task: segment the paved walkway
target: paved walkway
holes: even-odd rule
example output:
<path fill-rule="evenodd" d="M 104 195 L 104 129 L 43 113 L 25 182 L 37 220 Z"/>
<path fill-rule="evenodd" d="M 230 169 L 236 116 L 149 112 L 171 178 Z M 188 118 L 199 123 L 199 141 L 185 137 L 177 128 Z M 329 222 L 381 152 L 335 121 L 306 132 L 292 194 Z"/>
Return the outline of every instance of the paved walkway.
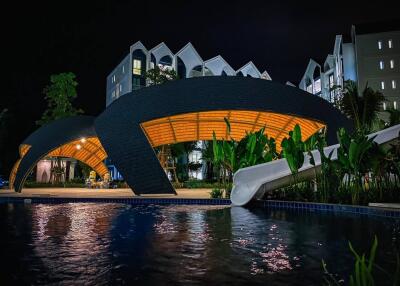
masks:
<path fill-rule="evenodd" d="M 26 188 L 20 193 L 8 190 L 0 190 L 0 197 L 4 196 L 21 197 L 54 197 L 77 198 L 130 198 L 134 197 L 141 198 L 139 197 L 150 198 L 192 198 L 199 199 L 210 198 L 210 194 L 211 189 L 177 189 L 177 195 L 168 195 L 164 194 L 136 196 L 130 189 L 98 189 L 76 188 Z"/>

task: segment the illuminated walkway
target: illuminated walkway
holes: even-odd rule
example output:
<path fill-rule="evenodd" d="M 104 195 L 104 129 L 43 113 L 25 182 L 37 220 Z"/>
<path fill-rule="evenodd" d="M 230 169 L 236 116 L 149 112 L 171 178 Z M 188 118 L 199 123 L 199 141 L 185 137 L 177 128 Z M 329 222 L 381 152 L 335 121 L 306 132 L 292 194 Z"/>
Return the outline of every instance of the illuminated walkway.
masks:
<path fill-rule="evenodd" d="M 138 198 L 142 197 L 147 198 L 195 198 L 197 199 L 210 198 L 210 194 L 211 189 L 176 189 L 177 195 L 167 194 L 148 195 L 136 196 L 130 188 L 122 189 L 98 189 L 76 188 L 25 188 L 19 193 L 9 190 L 0 190 L 0 197 L 4 196 L 11 197 L 43 197 L 88 198 L 130 198 L 134 197 Z"/>

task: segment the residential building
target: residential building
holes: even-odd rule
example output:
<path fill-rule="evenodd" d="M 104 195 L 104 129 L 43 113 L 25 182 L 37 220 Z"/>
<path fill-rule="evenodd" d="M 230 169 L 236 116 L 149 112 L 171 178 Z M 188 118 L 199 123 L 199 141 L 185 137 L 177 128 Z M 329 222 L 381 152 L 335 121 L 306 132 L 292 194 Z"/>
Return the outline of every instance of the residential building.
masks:
<path fill-rule="evenodd" d="M 174 54 L 164 42 L 149 50 L 139 41 L 130 47 L 130 51 L 109 75 L 107 78 L 106 101 L 107 106 L 116 99 L 125 94 L 141 88 L 147 85 L 145 73 L 157 65 L 162 69 L 175 69 L 180 79 L 203 76 L 247 76 L 269 80 L 272 80 L 267 71 L 260 72 L 251 60 L 235 71 L 220 55 L 204 61 L 190 42 Z"/>
<path fill-rule="evenodd" d="M 344 43 L 342 35 L 336 35 L 333 52 L 327 56 L 323 64 L 311 58 L 299 85 L 299 88 L 323 98 L 331 102 L 335 101 L 346 80 L 352 80 L 356 82 L 360 91 L 367 85 L 376 90 L 380 90 L 386 96 L 386 101 L 381 109 L 392 108 L 397 109 L 400 101 L 400 91 L 399 87 L 400 77 L 400 28 L 398 23 L 384 23 L 380 24 L 353 25 L 351 29 L 351 40 Z"/>
<path fill-rule="evenodd" d="M 146 71 L 153 69 L 156 65 L 161 69 L 171 69 L 176 71 L 180 79 L 205 76 L 246 76 L 268 80 L 272 80 L 267 71 L 260 72 L 251 60 L 238 69 L 234 69 L 219 55 L 204 61 L 190 42 L 174 54 L 164 42 L 149 50 L 139 41 L 130 47 L 130 52 L 107 77 L 106 104 L 107 106 L 124 94 L 128 93 L 146 86 L 147 84 L 145 76 Z M 121 179 L 120 174 L 111 161 L 107 161 L 107 166 L 113 179 Z M 189 163 L 201 163 L 201 152 L 195 149 L 189 156 Z M 190 178 L 203 179 L 204 166 L 198 171 L 189 171 Z M 202 142 L 198 142 L 199 149 L 202 145 Z"/>

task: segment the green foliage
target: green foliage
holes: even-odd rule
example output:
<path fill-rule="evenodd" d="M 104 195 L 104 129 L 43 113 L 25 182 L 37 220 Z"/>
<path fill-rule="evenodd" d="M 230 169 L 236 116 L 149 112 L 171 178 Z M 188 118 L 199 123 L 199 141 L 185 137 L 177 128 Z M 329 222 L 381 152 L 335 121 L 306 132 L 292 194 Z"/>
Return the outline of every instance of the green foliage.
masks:
<path fill-rule="evenodd" d="M 189 176 L 189 170 L 195 170 L 202 166 L 198 165 L 200 164 L 189 163 L 189 154 L 194 151 L 199 149 L 197 147 L 197 142 L 184 142 L 171 145 L 171 154 L 174 159 L 176 163 L 176 170 L 179 181 L 184 181 L 188 180 Z"/>
<path fill-rule="evenodd" d="M 169 81 L 176 80 L 179 78 L 175 70 L 166 69 L 162 69 L 158 66 L 156 66 L 152 69 L 148 70 L 145 74 L 146 80 L 147 78 L 147 82 L 150 86 L 152 85 L 156 85 L 165 83 Z"/>
<path fill-rule="evenodd" d="M 27 181 L 24 185 L 25 188 L 84 188 L 86 187 L 85 183 L 80 180 L 76 180 L 76 181 L 65 182 L 51 183 L 45 183 L 39 182 Z"/>
<path fill-rule="evenodd" d="M 396 270 L 390 274 L 390 272 L 386 271 L 375 264 L 376 252 L 377 254 L 378 240 L 375 235 L 374 240 L 369 253 L 369 257 L 367 257 L 365 253 L 361 255 L 356 252 L 350 241 L 349 244 L 349 248 L 355 259 L 353 271 L 348 280 L 349 280 L 348 285 L 353 286 L 371 286 L 375 285 L 374 270 L 379 270 L 387 275 L 388 280 L 392 281 L 392 285 L 395 286 L 399 285 L 400 273 L 400 267 L 399 254 L 396 255 L 397 261 Z M 324 272 L 324 279 L 325 285 L 342 285 L 333 274 L 328 271 L 327 266 L 324 260 L 322 260 L 322 265 Z"/>
<path fill-rule="evenodd" d="M 372 124 L 376 119 L 381 108 L 382 104 L 385 100 L 384 96 L 380 91 L 375 91 L 367 85 L 360 95 L 358 89 L 356 82 L 350 81 L 346 81 L 343 95 L 338 104 L 340 110 L 346 115 L 353 120 L 356 129 L 365 133 L 371 131 Z"/>
<path fill-rule="evenodd" d="M 296 124 L 293 131 L 289 131 L 289 137 L 282 140 L 281 144 L 283 157 L 285 158 L 291 171 L 294 176 L 298 173 L 299 167 L 300 169 L 304 162 L 304 154 L 305 148 L 304 143 L 302 140 L 301 130 L 300 125 Z"/>
<path fill-rule="evenodd" d="M 75 79 L 75 74 L 70 72 L 66 73 L 62 73 L 50 76 L 50 84 L 44 88 L 43 92 L 48 105 L 47 110 L 43 114 L 41 119 L 36 123 L 39 125 L 43 125 L 55 120 L 76 115 L 84 112 L 83 111 L 72 106 L 72 102 L 77 96 L 76 87 L 78 84 Z"/>
<path fill-rule="evenodd" d="M 213 198 L 222 198 L 223 196 L 223 190 L 218 188 L 214 188 L 210 193 L 210 197 Z"/>
<path fill-rule="evenodd" d="M 392 109 L 387 109 L 385 112 L 389 113 L 389 121 L 388 125 L 390 126 L 394 126 L 395 125 L 400 124 L 400 110 L 398 110 L 391 108 Z"/>
<path fill-rule="evenodd" d="M 373 278 L 372 267 L 375 259 L 377 246 L 378 246 L 378 241 L 376 235 L 373 244 L 371 248 L 369 258 L 366 258 L 365 254 L 359 255 L 354 249 L 350 241 L 349 243 L 349 247 L 355 258 L 355 265 L 353 273 L 350 277 L 350 286 L 371 286 L 376 285 Z"/>
<path fill-rule="evenodd" d="M 369 138 L 358 131 L 355 135 L 351 136 L 343 129 L 338 130 L 338 137 L 340 145 L 338 149 L 338 157 L 337 161 L 341 169 L 346 175 L 345 180 L 345 184 L 351 187 L 352 193 L 352 204 L 359 204 L 359 197 L 364 185 L 363 178 L 371 168 L 371 164 L 370 155 L 373 155 L 371 151 L 379 148 L 373 140 L 375 138 Z"/>
<path fill-rule="evenodd" d="M 265 133 L 265 127 L 255 132 L 246 132 L 246 134 L 239 142 L 230 136 L 231 128 L 230 122 L 225 117 L 225 121 L 227 125 L 228 139 L 226 140 L 223 139 L 219 140 L 216 137 L 215 132 L 213 132 L 213 163 L 216 165 L 220 165 L 232 173 L 236 172 L 238 169 L 255 165 L 271 161 L 278 157 L 275 141 L 273 138 L 268 138 Z"/>
<path fill-rule="evenodd" d="M 287 140 L 282 144 L 284 157 L 289 158 L 288 163 L 295 176 L 302 161 L 301 148 L 310 155 L 310 164 L 315 165 L 315 159 L 312 150 L 316 150 L 320 153 L 321 165 L 315 168 L 315 179 L 299 182 L 296 177 L 293 184 L 275 191 L 269 195 L 276 199 L 304 201 L 312 201 L 351 204 L 368 204 L 368 202 L 400 202 L 400 196 L 400 161 L 400 143 L 393 144 L 388 147 L 381 146 L 374 142 L 374 138 L 369 138 L 360 131 L 353 134 L 349 134 L 341 128 L 338 132 L 339 146 L 337 151 L 338 159 L 332 160 L 333 151 L 329 154 L 324 154 L 324 148 L 326 144 L 324 133 L 316 133 L 302 144 L 300 131 L 292 132 Z M 299 159 L 295 160 L 296 153 Z"/>

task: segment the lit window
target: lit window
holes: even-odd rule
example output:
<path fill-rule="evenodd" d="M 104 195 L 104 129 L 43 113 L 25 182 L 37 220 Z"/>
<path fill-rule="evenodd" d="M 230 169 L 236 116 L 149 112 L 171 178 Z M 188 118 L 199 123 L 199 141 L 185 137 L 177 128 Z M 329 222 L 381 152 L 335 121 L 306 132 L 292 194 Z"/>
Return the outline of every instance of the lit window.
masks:
<path fill-rule="evenodd" d="M 332 74 L 330 75 L 329 76 L 329 88 L 332 89 L 334 85 L 334 75 Z"/>
<path fill-rule="evenodd" d="M 396 81 L 394 80 L 392 80 L 392 88 L 395 89 L 396 89 Z"/>
<path fill-rule="evenodd" d="M 382 71 L 384 68 L 384 62 L 382 59 L 379 63 L 379 66 Z"/>
<path fill-rule="evenodd" d="M 386 102 L 383 102 L 383 110 L 386 110 L 387 106 L 386 108 Z"/>
<path fill-rule="evenodd" d="M 307 92 L 312 93 L 313 92 L 313 88 L 312 84 L 309 84 L 306 88 Z"/>
<path fill-rule="evenodd" d="M 397 109 L 397 103 L 395 100 L 393 103 L 393 107 L 396 111 Z"/>
<path fill-rule="evenodd" d="M 123 64 L 122 69 L 122 73 L 125 73 L 125 66 Z"/>
<path fill-rule="evenodd" d="M 382 41 L 378 41 L 378 49 L 381 50 L 382 48 Z"/>
<path fill-rule="evenodd" d="M 133 62 L 133 74 L 137 75 L 141 75 L 141 60 L 134 59 Z"/>
<path fill-rule="evenodd" d="M 319 79 L 315 81 L 314 84 L 314 94 L 317 94 L 321 92 L 321 79 Z"/>
<path fill-rule="evenodd" d="M 394 60 L 392 60 L 394 59 L 390 60 L 390 68 L 393 69 L 394 67 Z"/>
<path fill-rule="evenodd" d="M 116 97 L 118 98 L 120 95 L 120 87 L 119 89 L 120 85 L 118 84 L 117 83 L 116 90 Z"/>
<path fill-rule="evenodd" d="M 384 90 L 385 88 L 385 82 L 383 81 L 381 81 L 381 89 Z"/>
<path fill-rule="evenodd" d="M 115 75 L 113 75 L 112 78 L 112 83 L 115 83 L 116 79 Z"/>
<path fill-rule="evenodd" d="M 388 39 L 388 44 L 389 48 L 393 48 L 393 43 L 391 38 L 389 41 Z"/>
<path fill-rule="evenodd" d="M 122 90 L 122 84 L 120 84 L 119 87 L 119 91 L 121 94 Z"/>

